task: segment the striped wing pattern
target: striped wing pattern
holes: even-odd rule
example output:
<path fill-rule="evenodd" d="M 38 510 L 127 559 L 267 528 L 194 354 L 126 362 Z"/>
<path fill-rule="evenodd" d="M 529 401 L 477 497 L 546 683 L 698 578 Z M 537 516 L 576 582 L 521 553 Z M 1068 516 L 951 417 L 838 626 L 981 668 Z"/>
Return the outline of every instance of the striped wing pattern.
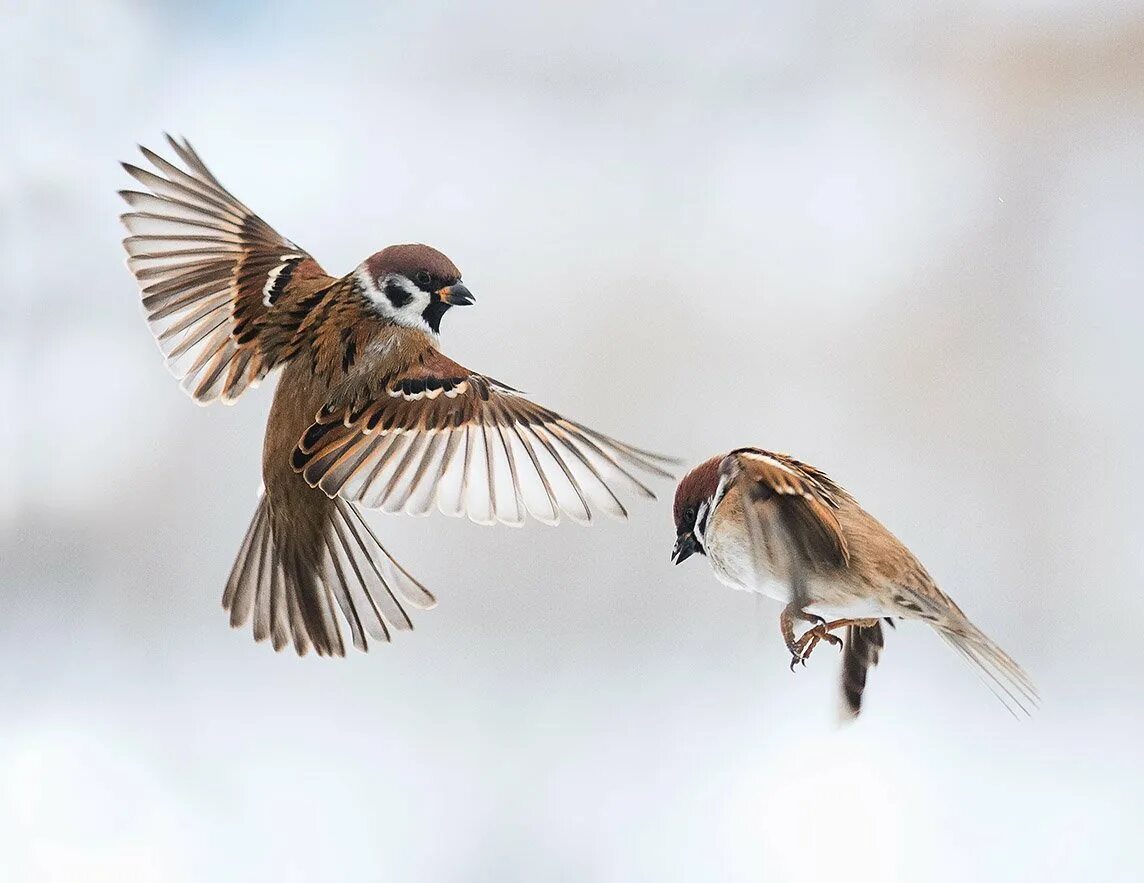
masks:
<path fill-rule="evenodd" d="M 203 404 L 220 399 L 229 403 L 260 381 L 275 364 L 280 347 L 270 343 L 272 336 L 262 333 L 268 315 L 296 272 L 321 274 L 321 270 L 308 254 L 280 235 L 223 187 L 187 142 L 167 137 L 183 168 L 144 147 L 140 149 L 155 171 L 124 163 L 125 170 L 145 189 L 120 191 L 132 210 L 121 217 L 130 234 L 124 241 L 129 267 L 140 285 L 148 321 L 171 370 L 191 396 Z"/>
<path fill-rule="evenodd" d="M 654 493 L 638 478 L 640 473 L 672 477 L 664 468 L 671 460 L 617 441 L 531 402 L 518 391 L 439 357 L 439 361 L 455 367 L 456 373 L 420 370 L 390 379 L 373 398 L 356 405 L 324 407 L 295 449 L 293 465 L 311 486 L 370 508 L 425 516 L 435 506 L 447 516 L 467 516 L 477 523 L 522 525 L 527 514 L 553 525 L 564 515 L 579 523 L 590 523 L 596 510 L 622 520 L 628 514 L 616 490 L 625 489 L 654 500 Z"/>

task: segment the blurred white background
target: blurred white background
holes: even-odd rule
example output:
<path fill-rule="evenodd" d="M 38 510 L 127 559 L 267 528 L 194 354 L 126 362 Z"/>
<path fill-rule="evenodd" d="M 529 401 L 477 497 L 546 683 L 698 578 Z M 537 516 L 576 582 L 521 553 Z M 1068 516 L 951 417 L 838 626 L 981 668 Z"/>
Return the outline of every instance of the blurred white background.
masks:
<path fill-rule="evenodd" d="M 0 543 L 5 609 L 0 621 L 0 880 L 25 881 L 748 881 L 1140 880 L 1144 725 L 1141 356 L 1144 192 L 1144 3 L 982 1 L 964 4 L 722 2 L 682 11 L 666 4 L 269 3 L 3 2 L 0 24 L 0 407 Z M 116 164 L 166 129 L 187 135 L 235 194 L 338 274 L 391 241 L 429 241 L 458 261 L 479 305 L 446 318 L 444 345 L 452 355 L 618 437 L 695 461 L 740 444 L 787 450 L 828 470 L 912 547 L 973 618 L 1028 668 L 1045 696 L 1040 713 L 1016 723 L 946 647 L 920 626 L 893 631 L 856 726 L 837 727 L 837 658 L 826 649 L 793 676 L 777 632 L 778 604 L 720 587 L 700 561 L 671 569 L 670 485 L 627 524 L 489 529 L 447 519 L 371 518 L 388 545 L 442 600 L 393 645 L 335 662 L 277 654 L 228 628 L 218 598 L 254 506 L 269 384 L 232 407 L 196 408 L 162 367 L 122 258 L 116 189 L 131 184 Z"/>

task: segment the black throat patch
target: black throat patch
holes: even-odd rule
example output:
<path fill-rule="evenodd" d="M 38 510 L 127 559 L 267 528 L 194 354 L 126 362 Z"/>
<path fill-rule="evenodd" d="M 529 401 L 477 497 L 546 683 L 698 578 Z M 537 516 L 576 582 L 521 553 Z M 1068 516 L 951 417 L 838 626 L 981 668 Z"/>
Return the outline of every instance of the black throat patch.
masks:
<path fill-rule="evenodd" d="M 422 314 L 422 318 L 435 334 L 440 334 L 440 323 L 443 316 L 450 306 L 439 298 L 433 298 Z"/>

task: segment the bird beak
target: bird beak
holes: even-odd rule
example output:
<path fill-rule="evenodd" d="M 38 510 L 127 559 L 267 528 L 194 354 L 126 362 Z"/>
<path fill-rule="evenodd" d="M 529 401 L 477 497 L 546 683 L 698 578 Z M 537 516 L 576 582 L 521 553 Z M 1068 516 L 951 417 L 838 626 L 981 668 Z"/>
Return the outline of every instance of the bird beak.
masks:
<path fill-rule="evenodd" d="M 442 302 L 451 306 L 459 306 L 470 305 L 475 302 L 475 298 L 466 286 L 460 283 L 440 288 L 436 293 L 439 298 Z"/>
<path fill-rule="evenodd" d="M 692 531 L 684 534 L 679 535 L 672 554 L 672 563 L 678 565 L 694 554 L 700 549 L 697 541 Z"/>

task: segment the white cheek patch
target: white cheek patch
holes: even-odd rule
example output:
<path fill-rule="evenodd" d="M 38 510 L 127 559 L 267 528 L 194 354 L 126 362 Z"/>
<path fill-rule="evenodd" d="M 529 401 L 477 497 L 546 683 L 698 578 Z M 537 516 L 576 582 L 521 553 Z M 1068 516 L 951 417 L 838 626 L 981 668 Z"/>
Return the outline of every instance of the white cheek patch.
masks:
<path fill-rule="evenodd" d="M 712 498 L 711 508 L 717 508 L 728 490 L 729 482 L 729 476 L 723 473 L 720 478 L 716 491 Z"/>
<path fill-rule="evenodd" d="M 706 532 L 709 525 L 710 515 L 716 510 L 723 499 L 729 487 L 729 476 L 721 475 L 716 491 L 709 501 L 704 501 L 698 506 L 693 532 L 703 547 L 707 547 Z"/>
<path fill-rule="evenodd" d="M 430 295 L 419 288 L 410 280 L 403 276 L 397 274 L 386 276 L 379 287 L 364 265 L 356 271 L 355 276 L 363 293 L 377 312 L 393 323 L 420 330 L 437 340 L 438 336 L 425 321 L 422 314 L 430 303 Z M 390 285 L 398 285 L 409 297 L 408 303 L 396 308 L 383 289 Z"/>
<path fill-rule="evenodd" d="M 701 545 L 706 546 L 705 535 L 707 523 L 707 518 L 710 507 L 708 502 L 701 503 L 697 511 L 695 521 L 693 528 L 693 533 L 699 541 Z"/>
<path fill-rule="evenodd" d="M 366 267 L 362 265 L 355 271 L 355 278 L 361 291 L 372 304 L 380 309 L 383 308 L 383 304 L 387 304 L 388 300 L 378 288 Z"/>

